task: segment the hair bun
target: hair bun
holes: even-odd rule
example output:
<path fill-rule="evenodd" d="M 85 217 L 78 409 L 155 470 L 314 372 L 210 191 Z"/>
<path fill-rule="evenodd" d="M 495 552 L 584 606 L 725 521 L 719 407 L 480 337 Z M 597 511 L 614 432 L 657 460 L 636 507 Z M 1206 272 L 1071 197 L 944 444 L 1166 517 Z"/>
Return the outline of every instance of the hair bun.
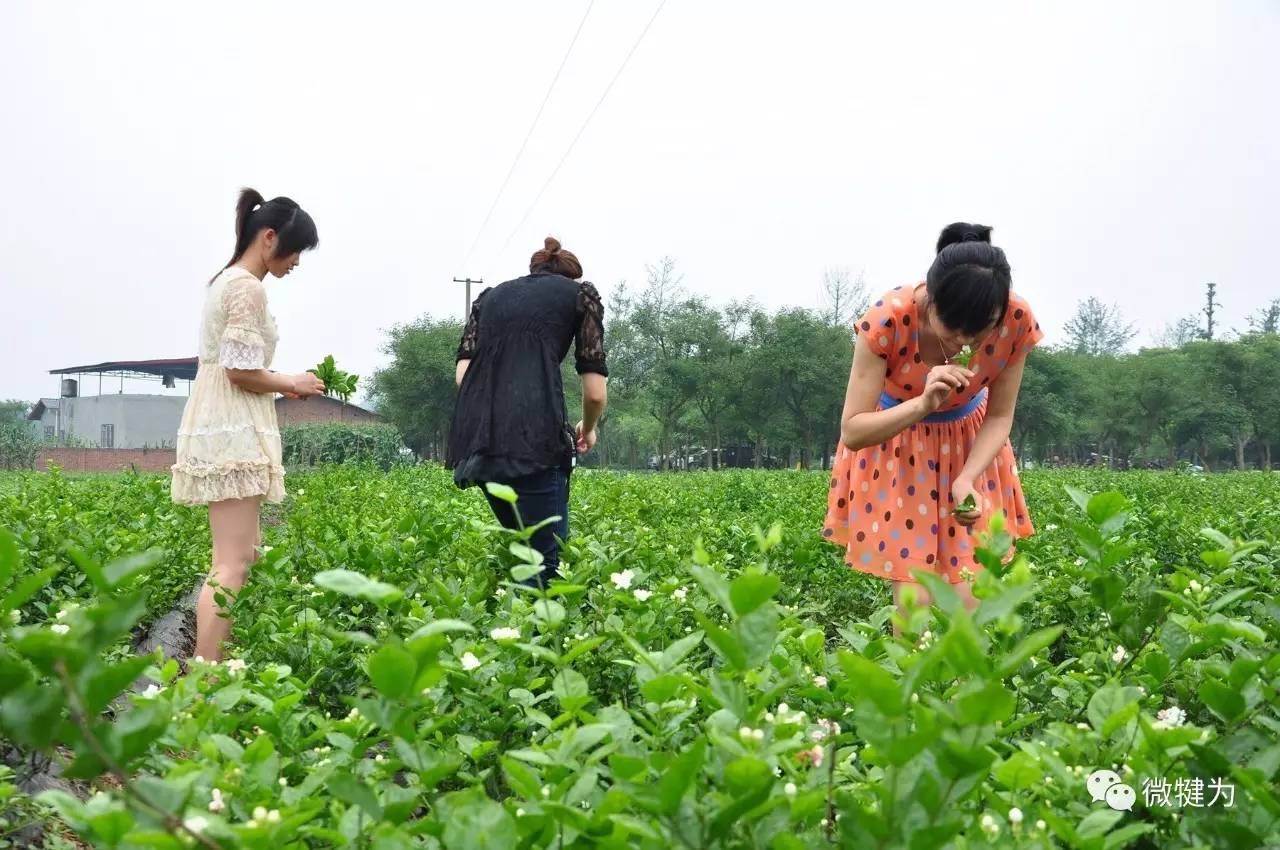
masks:
<path fill-rule="evenodd" d="M 544 241 L 544 246 L 546 253 L 553 255 L 559 253 L 562 249 L 561 243 L 555 238 L 549 235 Z"/>
<path fill-rule="evenodd" d="M 956 222 L 944 227 L 937 241 L 935 252 L 940 253 L 944 248 L 955 244 L 977 242 L 990 244 L 992 228 L 989 226 L 965 222 Z"/>

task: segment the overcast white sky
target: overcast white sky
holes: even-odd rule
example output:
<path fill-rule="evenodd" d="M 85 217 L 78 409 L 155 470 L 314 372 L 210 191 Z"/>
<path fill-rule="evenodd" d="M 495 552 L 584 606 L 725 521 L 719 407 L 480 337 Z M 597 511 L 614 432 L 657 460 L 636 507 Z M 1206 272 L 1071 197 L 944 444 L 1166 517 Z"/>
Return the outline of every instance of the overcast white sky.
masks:
<path fill-rule="evenodd" d="M 275 367 L 297 372 L 332 352 L 347 369 L 367 375 L 381 362 L 385 328 L 423 314 L 460 316 L 464 297 L 454 275 L 496 282 L 519 275 L 547 232 L 575 251 L 606 296 L 621 281 L 643 283 L 646 263 L 674 256 L 690 290 L 719 302 L 751 296 L 768 306 L 817 304 L 823 268 L 849 265 L 879 291 L 923 277 L 939 227 L 958 218 L 992 224 L 1014 267 L 1015 288 L 1030 300 L 1053 339 L 1080 298 L 1098 294 L 1150 332 L 1200 306 L 1205 281 L 1218 281 L 1228 327 L 1280 292 L 1275 262 L 1280 188 L 1280 3 L 1270 0 L 1032 3 L 668 2 L 555 181 L 509 245 L 508 239 L 659 2 L 597 0 L 527 151 L 470 263 L 462 262 L 588 3 L 555 3 L 81 2 L 6 0 L 0 7 L 0 72 L 6 129 L 0 135 L 0 305 L 0 397 L 34 398 L 57 392 L 50 369 L 106 360 L 194 355 L 203 283 L 230 257 L 235 193 L 242 184 L 297 199 L 317 220 L 322 244 L 289 279 L 268 284 L 283 336 Z"/>

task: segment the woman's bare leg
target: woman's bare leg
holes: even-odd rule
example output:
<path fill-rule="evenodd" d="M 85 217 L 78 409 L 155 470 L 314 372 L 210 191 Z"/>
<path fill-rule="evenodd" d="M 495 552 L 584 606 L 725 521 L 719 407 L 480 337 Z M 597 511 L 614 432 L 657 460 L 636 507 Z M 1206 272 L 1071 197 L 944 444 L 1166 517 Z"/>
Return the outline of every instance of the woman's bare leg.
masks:
<path fill-rule="evenodd" d="M 255 559 L 255 544 L 260 535 L 259 522 L 260 498 L 219 501 L 209 505 L 209 515 L 213 544 L 213 569 L 201 593 L 197 607 L 197 634 L 195 654 L 209 661 L 221 661 L 223 657 L 222 644 L 230 635 L 231 623 L 215 600 L 215 593 L 220 590 L 238 593 L 245 583 L 249 566 Z"/>

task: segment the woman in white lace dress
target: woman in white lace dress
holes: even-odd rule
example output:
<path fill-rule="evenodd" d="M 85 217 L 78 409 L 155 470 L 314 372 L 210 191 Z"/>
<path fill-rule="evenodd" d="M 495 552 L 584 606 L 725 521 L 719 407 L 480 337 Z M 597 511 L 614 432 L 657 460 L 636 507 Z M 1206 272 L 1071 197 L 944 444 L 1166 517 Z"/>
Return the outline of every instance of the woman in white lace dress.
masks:
<path fill-rule="evenodd" d="M 319 240 L 313 219 L 291 199 L 280 197 L 267 201 L 253 189 L 244 189 L 237 204 L 235 250 L 230 264 L 209 283 L 202 318 L 198 371 L 178 431 L 176 464 L 172 468 L 172 499 L 185 505 L 208 505 L 212 542 L 212 571 L 198 601 L 196 654 L 208 660 L 222 660 L 222 643 L 229 635 L 230 625 L 214 598 L 216 587 L 238 594 L 261 541 L 259 518 L 261 502 L 281 502 L 285 496 L 280 438 L 275 413 L 276 394 L 302 399 L 323 393 L 323 383 L 313 374 L 284 375 L 269 370 L 278 339 L 277 327 L 268 309 L 264 279 L 268 273 L 280 279 L 298 265 L 301 252 L 315 247 Z"/>

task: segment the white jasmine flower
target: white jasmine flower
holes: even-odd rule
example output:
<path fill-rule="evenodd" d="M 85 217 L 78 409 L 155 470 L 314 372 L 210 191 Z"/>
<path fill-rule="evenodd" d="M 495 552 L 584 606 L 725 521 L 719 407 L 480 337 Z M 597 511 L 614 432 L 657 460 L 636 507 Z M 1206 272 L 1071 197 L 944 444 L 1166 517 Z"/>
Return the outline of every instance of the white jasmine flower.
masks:
<path fill-rule="evenodd" d="M 1024 818 L 1022 812 L 1019 808 L 1015 807 L 1009 810 L 1008 814 L 1008 818 L 1011 824 L 1016 827 L 1022 823 Z"/>
<path fill-rule="evenodd" d="M 377 754 L 374 759 L 375 763 L 381 764 L 386 762 L 386 757 L 382 754 Z"/>
<path fill-rule="evenodd" d="M 1119 664 L 1123 662 L 1128 656 L 1127 650 L 1122 646 L 1118 646 L 1112 657 L 1114 663 Z"/>
<path fill-rule="evenodd" d="M 516 817 L 521 817 L 525 816 L 526 812 L 523 808 L 517 808 L 516 813 Z"/>
<path fill-rule="evenodd" d="M 147 699 L 151 699 L 157 697 L 162 693 L 162 689 L 155 684 L 151 684 L 145 689 L 141 695 L 142 698 Z"/>
<path fill-rule="evenodd" d="M 288 782 L 286 778 L 280 777 L 278 780 L 279 787 L 286 788 L 288 787 Z"/>
<path fill-rule="evenodd" d="M 819 675 L 814 677 L 813 682 L 814 685 L 819 688 L 826 688 L 828 684 L 827 677 Z"/>
<path fill-rule="evenodd" d="M 544 785 L 541 790 L 542 797 L 545 799 L 551 797 L 552 790 L 549 785 Z"/>
<path fill-rule="evenodd" d="M 70 632 L 70 627 L 64 624 L 56 624 L 50 627 L 55 634 L 64 635 Z"/>
<path fill-rule="evenodd" d="M 797 787 L 794 783 L 788 782 L 784 787 L 784 793 L 789 797 L 795 797 L 798 791 Z"/>
<path fill-rule="evenodd" d="M 463 654 L 460 661 L 464 670 L 471 671 L 481 666 L 481 662 L 479 660 L 472 652 L 468 651 Z"/>
<path fill-rule="evenodd" d="M 671 595 L 673 600 L 680 601 L 684 601 L 687 597 L 687 589 L 683 587 L 679 587 L 673 591 Z"/>
<path fill-rule="evenodd" d="M 189 831 L 196 834 L 202 834 L 208 826 L 208 819 L 202 816 L 197 815 L 188 818 L 183 821 L 183 826 Z"/>
<path fill-rule="evenodd" d="M 1091 728 L 1087 723 L 1081 722 L 1077 724 L 1077 728 L 1082 731 L 1087 731 Z"/>
<path fill-rule="evenodd" d="M 225 665 L 228 670 L 233 673 L 242 671 L 246 669 L 247 665 L 242 659 L 233 658 L 228 660 L 227 660 Z"/>
<path fill-rule="evenodd" d="M 225 808 L 225 804 L 221 790 L 217 788 L 213 788 L 211 795 L 212 799 L 208 806 L 208 810 L 213 813 L 221 813 Z"/>
<path fill-rule="evenodd" d="M 514 641 L 520 637 L 520 632 L 516 629 L 508 627 L 501 627 L 491 630 L 490 637 L 497 642 Z"/>
<path fill-rule="evenodd" d="M 1157 713 L 1157 720 L 1153 725 L 1158 728 L 1166 729 L 1180 727 L 1186 720 L 1186 712 L 1177 706 L 1171 706 Z"/>
<path fill-rule="evenodd" d="M 57 612 L 55 619 L 59 621 L 63 620 L 68 614 L 68 610 L 64 609 Z"/>
<path fill-rule="evenodd" d="M 257 806 L 253 812 L 253 819 L 260 822 L 265 820 L 267 816 L 267 809 L 262 806 Z"/>
<path fill-rule="evenodd" d="M 1040 831 L 1045 831 L 1047 828 L 1047 824 L 1042 818 L 1036 821 L 1035 828 Z"/>
<path fill-rule="evenodd" d="M 279 811 L 274 809 L 267 813 L 266 820 L 269 823 L 279 823 L 281 820 L 281 815 Z"/>
<path fill-rule="evenodd" d="M 644 602 L 651 598 L 652 592 L 645 589 L 637 589 L 632 592 L 637 601 Z"/>
<path fill-rule="evenodd" d="M 611 574 L 610 581 L 614 584 L 616 588 L 625 590 L 630 588 L 635 573 L 629 569 Z"/>
<path fill-rule="evenodd" d="M 352 708 L 348 715 L 346 719 L 349 721 L 354 721 L 360 719 L 361 715 L 358 708 Z"/>
<path fill-rule="evenodd" d="M 500 599 L 504 597 L 507 593 L 506 588 L 502 587 L 498 587 L 495 592 L 495 596 Z"/>

